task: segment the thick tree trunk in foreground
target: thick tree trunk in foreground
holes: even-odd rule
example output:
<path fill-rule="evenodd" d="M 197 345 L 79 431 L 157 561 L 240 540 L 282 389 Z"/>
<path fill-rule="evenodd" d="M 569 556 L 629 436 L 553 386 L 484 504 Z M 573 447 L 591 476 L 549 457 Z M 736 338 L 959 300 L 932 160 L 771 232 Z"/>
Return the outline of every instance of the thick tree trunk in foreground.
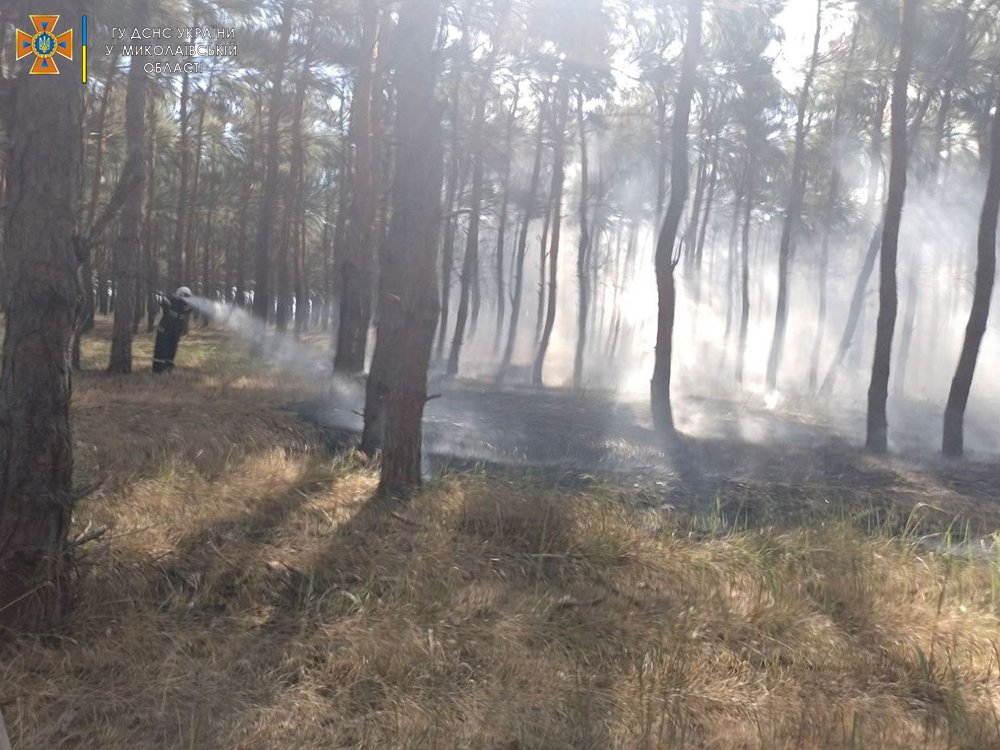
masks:
<path fill-rule="evenodd" d="M 803 202 L 803 171 L 805 136 L 805 118 L 809 103 L 810 91 L 818 62 L 823 0 L 818 0 L 817 5 L 815 34 L 810 62 L 800 95 L 796 124 L 792 171 L 787 212 L 784 219 L 779 251 L 779 269 L 777 303 L 774 328 L 766 374 L 766 388 L 773 391 L 777 385 L 777 375 L 782 362 L 788 315 L 788 293 L 790 266 L 793 254 L 793 235 L 802 210 Z"/>
<path fill-rule="evenodd" d="M 676 290 L 674 272 L 677 261 L 674 252 L 678 230 L 688 192 L 688 127 L 701 44 L 702 0 L 688 0 L 687 36 L 683 50 L 671 137 L 672 141 L 671 185 L 669 201 L 656 246 L 655 267 L 658 295 L 657 333 L 654 370 L 651 381 L 651 410 L 654 427 L 666 436 L 675 432 L 670 397 L 673 333 L 676 302 Z"/>
<path fill-rule="evenodd" d="M 40 76 L 17 75 L 12 82 L 7 171 L 5 263 L 10 280 L 6 302 L 6 327 L 0 376 L 0 625 L 27 630 L 48 629 L 64 611 L 69 598 L 66 541 L 72 510 L 72 441 L 70 419 L 70 347 L 77 301 L 77 255 L 75 251 L 75 225 L 82 165 L 82 121 L 83 89 L 77 78 L 76 63 L 60 62 L 66 69 L 60 75 Z M 71 20 L 79 7 L 67 0 L 54 0 L 47 9 Z"/>
<path fill-rule="evenodd" d="M 280 159 L 279 146 L 281 110 L 281 92 L 296 0 L 289 0 L 284 8 L 277 59 L 273 61 L 265 153 L 265 169 L 256 230 L 255 249 L 253 315 L 265 325 L 271 312 L 272 300 L 271 271 L 271 244 L 274 234 L 272 226 L 275 222 L 279 196 L 279 167 Z"/>
<path fill-rule="evenodd" d="M 973 301 L 963 346 L 945 410 L 942 450 L 946 456 L 961 457 L 964 447 L 963 435 L 964 415 L 968 401 L 981 342 L 986 331 L 996 270 L 996 251 L 998 212 L 1000 208 L 1000 100 L 998 100 L 992 122 L 992 138 L 989 175 L 978 234 L 978 252 Z"/>
<path fill-rule="evenodd" d="M 879 310 L 871 381 L 868 392 L 867 449 L 877 453 L 885 453 L 888 449 L 887 401 L 893 337 L 898 305 L 896 270 L 898 239 L 906 188 L 907 150 L 907 93 L 912 57 L 914 20 L 916 0 L 902 0 L 902 21 L 899 57 L 895 74 L 891 108 L 891 162 L 881 246 Z"/>
<path fill-rule="evenodd" d="M 339 260 L 340 282 L 340 313 L 334 361 L 334 371 L 351 375 L 364 371 L 369 327 L 371 322 L 374 261 L 374 230 L 378 205 L 375 184 L 374 142 L 373 133 L 375 64 L 378 53 L 378 4 L 376 0 L 362 0 L 363 32 L 360 63 L 352 99 L 350 134 L 356 150 L 352 173 L 352 190 L 350 212 L 345 248 Z"/>
<path fill-rule="evenodd" d="M 422 414 L 427 397 L 427 372 L 440 308 L 437 284 L 437 265 L 443 159 L 441 110 L 434 98 L 435 69 L 432 51 L 440 12 L 440 0 L 409 0 L 400 11 L 397 45 L 397 105 L 395 137 L 398 143 L 390 227 L 382 260 L 377 338 L 367 387 L 365 411 L 365 432 L 367 437 L 382 422 L 385 436 L 380 492 L 387 495 L 398 495 L 421 485 Z"/>
<path fill-rule="evenodd" d="M 533 366 L 532 377 L 532 384 L 539 387 L 543 385 L 543 367 L 555 321 L 556 309 L 557 278 L 558 258 L 562 218 L 562 203 L 565 173 L 565 134 L 569 103 L 569 88 L 568 73 L 564 71 L 561 75 L 556 113 L 553 177 L 551 199 L 554 213 L 551 228 L 551 243 L 549 251 L 548 296 L 544 325 Z"/>
<path fill-rule="evenodd" d="M 147 165 L 145 124 L 147 79 L 143 71 L 144 59 L 133 55 L 130 64 L 126 100 L 126 137 L 128 154 L 123 172 L 131 184 L 134 180 L 135 187 L 129 192 L 122 209 L 114 252 L 115 283 L 118 292 L 108 372 L 121 374 L 130 373 L 132 368 L 132 344 L 139 300 L 141 263 L 143 255 L 143 204 Z M 135 0 L 136 27 L 144 28 L 149 19 L 149 0 Z"/>

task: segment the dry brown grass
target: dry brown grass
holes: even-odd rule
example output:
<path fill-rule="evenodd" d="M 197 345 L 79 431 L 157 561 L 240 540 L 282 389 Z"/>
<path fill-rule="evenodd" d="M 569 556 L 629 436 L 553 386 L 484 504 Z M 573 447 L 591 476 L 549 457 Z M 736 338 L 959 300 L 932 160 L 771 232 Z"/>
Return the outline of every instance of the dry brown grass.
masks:
<path fill-rule="evenodd" d="M 97 373 L 77 379 L 75 403 L 79 483 L 106 482 L 79 507 L 77 525 L 113 525 L 107 537 L 86 547 L 78 606 L 63 633 L 10 646 L 0 664 L 0 698 L 16 750 L 88 749 L 523 748 L 984 748 L 1000 746 L 1000 661 L 997 565 L 923 554 L 910 542 L 860 533 L 841 522 L 792 530 L 690 535 L 683 519 L 633 511 L 602 495 L 571 495 L 470 474 L 446 478 L 391 515 L 369 504 L 376 477 L 352 458 L 324 455 L 312 430 L 282 409 L 291 391 L 310 387 L 271 373 L 255 374 L 214 334 L 194 334 L 180 362 L 194 368 L 154 382 L 148 374 L 113 380 Z"/>

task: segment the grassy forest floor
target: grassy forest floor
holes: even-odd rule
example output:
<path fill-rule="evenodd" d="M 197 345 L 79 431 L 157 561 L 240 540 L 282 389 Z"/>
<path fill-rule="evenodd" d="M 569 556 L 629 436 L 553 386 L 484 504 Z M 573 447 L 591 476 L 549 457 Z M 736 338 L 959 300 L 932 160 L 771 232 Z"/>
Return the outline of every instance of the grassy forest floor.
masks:
<path fill-rule="evenodd" d="M 78 506 L 74 532 L 110 526 L 106 535 L 80 548 L 79 600 L 63 632 L 11 644 L 0 652 L 0 702 L 16 750 L 421 748 L 572 749 L 635 748 L 1000 748 L 1000 560 L 959 547 L 947 555 L 919 541 L 928 524 L 957 537 L 967 521 L 989 526 L 979 495 L 963 507 L 944 483 L 893 494 L 891 482 L 857 490 L 848 476 L 839 492 L 779 480 L 780 462 L 763 469 L 782 490 L 781 507 L 808 507 L 776 524 L 774 515 L 725 513 L 743 484 L 716 485 L 717 501 L 702 505 L 648 501 L 649 486 L 606 478 L 563 483 L 477 471 L 442 471 L 422 494 L 391 514 L 370 507 L 376 471 L 352 454 L 331 452 L 325 434 L 296 409 L 322 392 L 316 381 L 250 365 L 243 348 L 219 332 L 195 330 L 182 344 L 178 372 L 161 379 L 147 375 L 151 340 L 137 340 L 137 375 L 110 379 L 99 371 L 106 361 L 108 327 L 103 323 L 84 346 L 85 372 L 73 381 L 77 485 L 102 484 Z M 882 495 L 891 496 L 896 515 L 871 510 Z M 958 519 L 938 506 L 954 501 Z M 980 494 L 997 486 L 983 479 Z"/>

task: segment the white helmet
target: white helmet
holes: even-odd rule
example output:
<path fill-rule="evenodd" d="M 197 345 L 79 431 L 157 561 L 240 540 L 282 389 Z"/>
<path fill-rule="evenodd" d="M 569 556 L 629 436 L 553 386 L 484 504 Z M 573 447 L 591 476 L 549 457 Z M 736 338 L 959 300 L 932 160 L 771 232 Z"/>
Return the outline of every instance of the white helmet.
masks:
<path fill-rule="evenodd" d="M 193 294 L 190 288 L 186 286 L 181 286 L 175 291 L 174 296 L 177 297 L 192 297 Z"/>

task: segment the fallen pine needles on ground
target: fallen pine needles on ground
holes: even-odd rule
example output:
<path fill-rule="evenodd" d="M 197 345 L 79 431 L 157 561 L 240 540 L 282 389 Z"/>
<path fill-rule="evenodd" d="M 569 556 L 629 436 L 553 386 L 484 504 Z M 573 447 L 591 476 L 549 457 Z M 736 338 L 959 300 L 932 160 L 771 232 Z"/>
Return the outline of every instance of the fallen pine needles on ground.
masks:
<path fill-rule="evenodd" d="M 253 373 L 231 353 L 226 368 L 189 369 L 163 381 L 142 374 L 114 381 L 94 374 L 79 379 L 75 398 L 78 486 L 99 486 L 81 500 L 75 522 L 81 560 L 77 604 L 63 632 L 6 645 L 0 665 L 0 701 L 15 748 L 181 749 L 428 748 L 594 748 L 983 748 L 1000 746 L 999 572 L 996 561 L 931 553 L 909 539 L 861 530 L 846 518 L 796 528 L 692 531 L 702 521 L 624 506 L 613 492 L 570 492 L 473 473 L 447 476 L 392 513 L 370 502 L 377 479 L 371 466 L 323 451 L 318 436 L 282 406 L 294 384 L 269 372 Z M 211 363 L 217 335 L 196 333 L 187 351 L 194 361 Z"/>

